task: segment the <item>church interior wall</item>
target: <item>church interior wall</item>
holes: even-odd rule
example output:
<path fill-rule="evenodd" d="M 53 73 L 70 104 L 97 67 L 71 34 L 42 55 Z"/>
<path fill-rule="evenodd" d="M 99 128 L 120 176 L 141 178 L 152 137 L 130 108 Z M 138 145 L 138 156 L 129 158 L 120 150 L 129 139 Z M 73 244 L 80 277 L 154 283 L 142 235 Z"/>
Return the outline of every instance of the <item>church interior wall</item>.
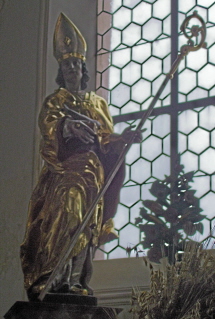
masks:
<path fill-rule="evenodd" d="M 1 76 L 0 101 L 1 107 L 1 201 L 0 226 L 1 239 L 0 268 L 0 314 L 1 318 L 17 300 L 26 300 L 23 284 L 23 277 L 20 264 L 19 253 L 19 247 L 24 235 L 28 204 L 37 175 L 38 159 L 38 141 L 37 116 L 40 105 L 45 96 L 46 92 L 51 93 L 55 88 L 53 83 L 46 87 L 46 73 L 48 80 L 57 74 L 57 62 L 52 61 L 53 65 L 46 63 L 46 53 L 48 59 L 52 53 L 52 45 L 53 25 L 60 11 L 64 11 L 82 30 L 89 44 L 88 58 L 90 62 L 88 66 L 91 74 L 90 89 L 93 89 L 95 74 L 95 52 L 96 42 L 92 34 L 96 29 L 96 0 L 51 1 L 17 0 L 0 1 L 0 34 L 1 56 L 0 62 Z M 48 42 L 50 48 L 46 51 L 47 37 L 51 36 Z"/>

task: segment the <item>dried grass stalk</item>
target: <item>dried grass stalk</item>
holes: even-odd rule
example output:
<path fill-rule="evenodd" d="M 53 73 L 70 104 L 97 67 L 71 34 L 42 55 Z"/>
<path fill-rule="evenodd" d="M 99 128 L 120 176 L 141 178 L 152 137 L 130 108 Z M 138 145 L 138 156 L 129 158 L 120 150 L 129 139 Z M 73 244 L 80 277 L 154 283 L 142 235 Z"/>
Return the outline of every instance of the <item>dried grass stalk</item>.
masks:
<path fill-rule="evenodd" d="M 134 316 L 140 319 L 206 319 L 215 318 L 213 315 L 215 308 L 215 295 L 214 291 L 215 285 L 215 256 L 207 250 L 203 250 L 199 244 L 195 243 L 188 243 L 185 248 L 185 250 L 181 261 L 177 261 L 174 265 L 169 265 L 167 259 L 163 259 L 162 270 L 155 270 L 151 263 L 145 258 L 145 263 L 151 268 L 151 277 L 150 290 L 141 292 L 137 289 L 133 289 L 132 296 L 132 305 L 131 312 L 133 312 Z"/>

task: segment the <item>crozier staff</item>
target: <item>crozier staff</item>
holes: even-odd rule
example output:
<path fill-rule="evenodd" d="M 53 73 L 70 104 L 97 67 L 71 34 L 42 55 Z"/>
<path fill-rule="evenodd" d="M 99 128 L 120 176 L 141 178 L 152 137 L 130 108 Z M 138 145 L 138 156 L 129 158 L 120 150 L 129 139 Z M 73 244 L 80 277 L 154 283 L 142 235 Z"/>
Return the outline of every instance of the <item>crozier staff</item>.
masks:
<path fill-rule="evenodd" d="M 123 146 L 134 132 L 127 128 L 121 135 L 113 134 L 113 125 L 106 101 L 93 92 L 85 93 L 86 83 L 89 79 L 85 63 L 86 49 L 86 43 L 78 28 L 61 12 L 56 24 L 54 36 L 54 55 L 59 63 L 59 69 L 56 81 L 59 85 L 59 89 L 45 99 L 39 117 L 39 125 L 42 137 L 40 150 L 44 163 L 37 185 L 33 192 L 29 206 L 29 212 L 25 236 L 21 249 L 21 257 L 25 286 L 30 299 L 41 292 L 56 264 L 61 252 L 71 239 L 91 203 L 98 193 L 114 163 L 117 159 Z M 124 166 L 123 164 L 104 196 L 98 203 L 88 225 L 80 235 L 62 271 L 57 277 L 51 287 L 51 292 L 67 292 L 85 294 L 93 294 L 92 290 L 88 285 L 92 272 L 92 257 L 96 247 L 118 237 L 114 232 L 112 218 L 115 214 L 120 190 L 124 177 Z M 140 142 L 142 137 L 136 133 L 135 142 Z"/>

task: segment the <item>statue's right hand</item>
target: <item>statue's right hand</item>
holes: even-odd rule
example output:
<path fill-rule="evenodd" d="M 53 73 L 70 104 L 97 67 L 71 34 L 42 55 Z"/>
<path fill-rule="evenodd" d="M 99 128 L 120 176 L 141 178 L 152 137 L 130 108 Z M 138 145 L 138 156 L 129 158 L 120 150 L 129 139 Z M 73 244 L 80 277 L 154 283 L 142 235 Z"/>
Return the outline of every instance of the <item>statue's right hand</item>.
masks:
<path fill-rule="evenodd" d="M 96 132 L 91 128 L 87 125 L 88 121 L 82 120 L 74 120 L 67 118 L 64 124 L 64 127 L 63 136 L 67 138 L 75 137 L 79 139 L 82 142 L 86 144 L 93 144 L 95 140 Z"/>

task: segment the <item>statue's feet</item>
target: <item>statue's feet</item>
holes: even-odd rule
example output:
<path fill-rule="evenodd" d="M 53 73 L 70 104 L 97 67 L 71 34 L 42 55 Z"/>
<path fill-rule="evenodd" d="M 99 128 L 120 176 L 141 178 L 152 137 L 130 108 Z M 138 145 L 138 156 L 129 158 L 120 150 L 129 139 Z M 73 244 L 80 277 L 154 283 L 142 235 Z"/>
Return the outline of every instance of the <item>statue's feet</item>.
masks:
<path fill-rule="evenodd" d="M 74 285 L 70 286 L 70 288 L 69 292 L 73 294 L 82 295 L 88 295 L 88 293 L 87 289 L 85 289 L 79 284 L 72 284 Z"/>
<path fill-rule="evenodd" d="M 69 293 L 70 287 L 69 283 L 66 281 L 62 282 L 60 282 L 57 286 L 53 287 L 52 288 L 51 292 L 54 293 Z"/>
<path fill-rule="evenodd" d="M 83 287 L 82 285 L 83 289 L 87 290 L 88 294 L 88 295 L 92 296 L 94 294 L 93 290 L 89 285 L 85 283 L 84 285 L 83 283 Z"/>
<path fill-rule="evenodd" d="M 35 285 L 28 290 L 27 293 L 27 294 L 29 301 L 34 301 L 38 300 L 38 297 L 39 295 L 45 287 L 45 283 L 42 283 Z"/>

